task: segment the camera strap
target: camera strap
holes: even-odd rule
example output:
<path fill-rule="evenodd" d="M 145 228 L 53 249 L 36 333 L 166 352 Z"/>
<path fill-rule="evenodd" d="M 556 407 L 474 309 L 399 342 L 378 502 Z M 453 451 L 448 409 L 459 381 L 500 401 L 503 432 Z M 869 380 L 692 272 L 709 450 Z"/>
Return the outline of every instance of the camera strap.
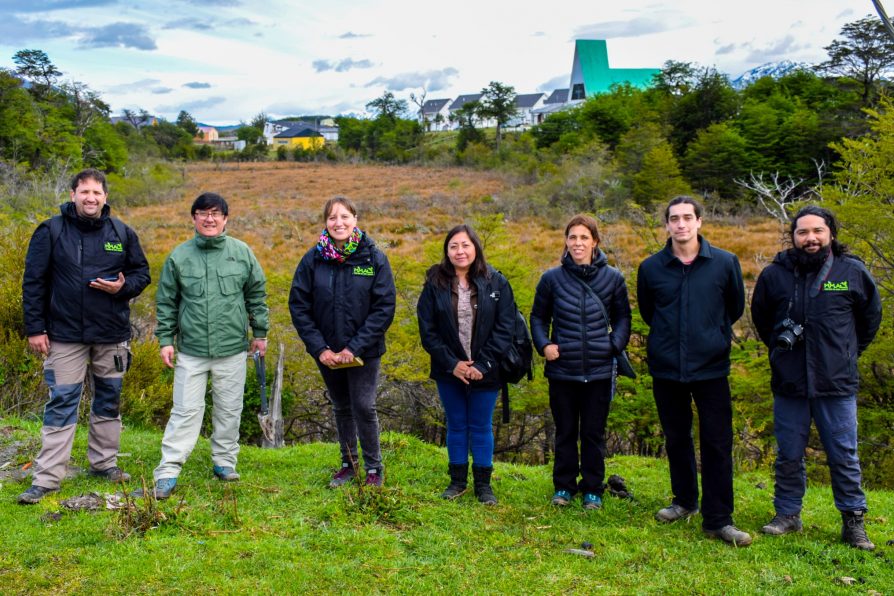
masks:
<path fill-rule="evenodd" d="M 818 273 L 814 283 L 811 287 L 809 293 L 810 298 L 816 298 L 818 295 L 834 263 L 834 256 L 830 249 L 829 254 L 822 267 Z"/>

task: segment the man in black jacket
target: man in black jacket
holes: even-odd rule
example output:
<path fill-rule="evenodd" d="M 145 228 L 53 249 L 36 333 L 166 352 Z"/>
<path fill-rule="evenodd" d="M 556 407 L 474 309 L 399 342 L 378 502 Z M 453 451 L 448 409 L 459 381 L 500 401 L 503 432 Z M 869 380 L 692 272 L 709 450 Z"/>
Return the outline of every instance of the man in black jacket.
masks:
<path fill-rule="evenodd" d="M 149 268 L 135 232 L 110 216 L 106 202 L 108 191 L 105 176 L 98 170 L 88 169 L 76 174 L 71 185 L 71 201 L 61 206 L 61 214 L 40 224 L 32 236 L 27 253 L 23 281 L 23 303 L 25 330 L 31 349 L 45 357 L 44 376 L 50 391 L 50 399 L 45 409 L 41 451 L 34 462 L 32 486 L 17 497 L 20 504 L 38 503 L 46 493 L 57 490 L 65 474 L 73 443 L 79 404 L 88 368 L 92 369 L 94 393 L 89 421 L 88 456 L 91 474 L 116 482 L 126 481 L 130 477 L 117 466 L 121 427 L 119 407 L 122 378 L 130 359 L 129 300 L 138 296 L 150 282 Z"/>
<path fill-rule="evenodd" d="M 755 288 L 751 309 L 753 321 L 763 342 L 770 348 L 771 382 L 774 398 L 774 432 L 777 443 L 777 457 L 775 465 L 775 518 L 761 529 L 767 534 L 779 535 L 802 530 L 800 515 L 806 484 L 804 457 L 812 418 L 815 423 L 827 456 L 835 504 L 842 515 L 842 540 L 853 547 L 871 551 L 875 547 L 866 535 L 863 519 L 867 506 L 861 486 L 861 471 L 857 449 L 856 395 L 858 388 L 857 358 L 874 339 L 881 320 L 881 300 L 874 281 L 861 261 L 847 253 L 847 249 L 837 241 L 837 223 L 832 213 L 824 208 L 810 206 L 801 209 L 792 221 L 790 229 L 793 247 L 777 254 L 773 262 L 762 271 Z"/>
<path fill-rule="evenodd" d="M 733 526 L 732 411 L 729 382 L 732 325 L 744 312 L 744 286 L 739 262 L 735 255 L 712 246 L 699 233 L 702 208 L 692 197 L 680 196 L 671 200 L 665 212 L 666 228 L 670 237 L 664 249 L 646 259 L 639 267 L 637 289 L 639 312 L 650 327 L 647 348 L 649 370 L 653 378 L 654 397 L 665 437 L 673 497 L 672 504 L 656 513 L 656 519 L 667 523 L 690 517 L 698 511 L 698 480 L 692 433 L 692 401 L 698 410 L 702 477 L 702 526 L 706 534 L 738 546 L 751 544 L 751 536 Z"/>

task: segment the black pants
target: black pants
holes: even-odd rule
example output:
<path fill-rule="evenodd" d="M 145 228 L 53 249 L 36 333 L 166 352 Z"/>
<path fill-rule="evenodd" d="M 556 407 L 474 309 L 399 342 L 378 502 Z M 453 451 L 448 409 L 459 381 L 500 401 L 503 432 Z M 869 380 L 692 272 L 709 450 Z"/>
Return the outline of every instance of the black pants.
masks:
<path fill-rule="evenodd" d="M 579 491 L 602 495 L 605 472 L 605 428 L 611 402 L 611 379 L 598 380 L 587 383 L 549 379 L 550 405 L 556 429 L 553 474 L 554 487 L 556 491 L 565 490 L 573 494 Z M 578 457 L 578 438 L 580 442 L 580 461 Z M 578 473 L 582 477 L 578 486 Z"/>
<path fill-rule="evenodd" d="M 653 378 L 653 393 L 665 437 L 674 503 L 689 509 L 695 509 L 698 503 L 698 480 L 692 432 L 692 401 L 694 401 L 699 417 L 699 445 L 701 454 L 702 494 L 701 510 L 704 529 L 715 530 L 733 523 L 732 417 L 731 396 L 727 377 L 685 383 Z"/>

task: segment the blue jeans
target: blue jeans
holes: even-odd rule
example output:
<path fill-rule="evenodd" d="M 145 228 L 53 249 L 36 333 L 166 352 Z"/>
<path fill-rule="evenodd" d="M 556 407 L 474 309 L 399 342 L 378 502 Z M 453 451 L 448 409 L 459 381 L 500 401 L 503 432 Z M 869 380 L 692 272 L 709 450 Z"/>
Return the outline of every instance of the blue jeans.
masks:
<path fill-rule="evenodd" d="M 857 415 L 856 396 L 837 398 L 788 398 L 776 396 L 774 400 L 774 433 L 777 444 L 777 457 L 775 465 L 775 491 L 774 504 L 777 514 L 791 515 L 800 513 L 806 486 L 806 474 L 804 454 L 808 441 L 811 419 L 815 422 L 822 444 L 825 450 L 830 471 L 833 496 L 836 508 L 841 511 L 867 510 L 866 498 L 861 488 L 861 471 L 857 449 Z"/>
<path fill-rule="evenodd" d="M 480 467 L 492 467 L 494 444 L 492 425 L 492 417 L 498 394 L 498 389 L 474 389 L 458 381 L 436 381 L 437 388 L 445 413 L 447 432 L 446 440 L 449 460 L 450 464 L 464 464 L 468 462 L 468 456 L 471 449 L 473 464 Z"/>

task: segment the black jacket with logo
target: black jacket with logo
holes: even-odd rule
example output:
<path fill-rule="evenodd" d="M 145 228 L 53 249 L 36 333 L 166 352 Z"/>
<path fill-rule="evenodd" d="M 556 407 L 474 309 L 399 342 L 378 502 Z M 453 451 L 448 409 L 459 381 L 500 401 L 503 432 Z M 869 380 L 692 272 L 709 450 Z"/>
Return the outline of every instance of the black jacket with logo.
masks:
<path fill-rule="evenodd" d="M 469 382 L 475 388 L 496 388 L 500 386 L 499 363 L 501 355 L 507 351 L 511 341 L 516 313 L 513 293 L 509 283 L 501 273 L 489 267 L 488 276 L 474 278 L 477 294 L 477 302 L 471 347 L 471 358 L 474 362 L 473 366 L 483 373 L 483 379 Z M 431 357 L 430 378 L 437 380 L 457 380 L 452 373 L 459 361 L 466 359 L 459 335 L 451 288 L 441 288 L 427 280 L 417 303 L 417 317 L 422 345 Z"/>
<path fill-rule="evenodd" d="M 327 348 L 337 353 L 347 347 L 355 356 L 363 358 L 379 357 L 385 353 L 385 334 L 395 315 L 396 293 L 392 272 L 388 260 L 365 233 L 356 250 L 343 263 L 323 259 L 316 247 L 309 250 L 300 261 L 295 271 L 289 298 L 289 308 L 293 323 L 309 354 L 316 359 Z"/>
<path fill-rule="evenodd" d="M 700 249 L 696 259 L 689 265 L 685 265 L 673 254 L 670 238 L 663 250 L 645 259 L 639 266 L 637 285 L 638 306 L 643 319 L 650 327 L 647 343 L 647 355 L 650 374 L 656 378 L 686 383 L 723 377 L 729 375 L 732 326 L 743 314 L 745 305 L 744 286 L 739 261 L 734 254 L 711 246 L 705 238 L 699 236 Z"/>
<path fill-rule="evenodd" d="M 571 257 L 566 255 L 561 266 L 550 269 L 543 274 L 537 286 L 530 319 L 533 343 L 541 356 L 546 345 L 555 343 L 559 349 L 559 359 L 545 363 L 545 377 L 552 379 L 583 382 L 610 378 L 612 374 L 614 357 L 625 349 L 629 339 L 631 327 L 631 315 L 626 284 L 620 271 L 608 265 L 605 254 L 601 250 L 591 266 L 576 265 Z M 602 310 L 587 290 L 574 277 L 584 281 L 600 299 L 611 321 L 612 329 L 611 335 Z"/>
<path fill-rule="evenodd" d="M 875 283 L 861 260 L 849 255 L 833 256 L 833 264 L 824 280 L 817 281 L 818 271 L 802 272 L 796 266 L 789 250 L 777 254 L 773 262 L 762 271 L 755 287 L 751 307 L 752 319 L 763 342 L 770 348 L 773 394 L 784 397 L 843 397 L 856 395 L 858 387 L 857 357 L 873 341 L 881 321 L 881 299 Z M 777 338 L 783 330 L 782 323 L 787 317 L 804 326 L 803 336 L 790 351 L 776 347 Z M 811 286 L 819 290 L 814 296 L 810 296 Z"/>
<path fill-rule="evenodd" d="M 27 251 L 23 281 L 23 305 L 26 336 L 47 334 L 50 340 L 68 343 L 115 343 L 128 340 L 131 336 L 129 300 L 139 295 L 150 282 L 149 267 L 136 234 L 124 225 L 127 238 L 119 238 L 111 220 L 109 206 L 104 204 L 100 217 L 96 219 L 78 217 L 74 202 L 61 204 L 62 224 L 61 233 L 55 241 L 51 238 L 49 219 L 40 224 L 33 234 Z M 115 276 L 121 271 L 126 281 L 119 292 L 114 295 L 89 287 L 90 280 L 98 277 Z"/>

